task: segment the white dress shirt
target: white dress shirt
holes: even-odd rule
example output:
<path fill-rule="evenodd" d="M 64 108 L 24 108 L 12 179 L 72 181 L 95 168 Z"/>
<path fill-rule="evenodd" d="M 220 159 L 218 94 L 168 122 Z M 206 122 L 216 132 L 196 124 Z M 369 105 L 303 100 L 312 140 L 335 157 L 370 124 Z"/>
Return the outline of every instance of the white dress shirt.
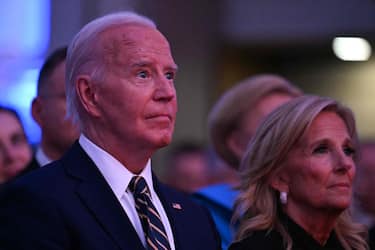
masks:
<path fill-rule="evenodd" d="M 138 235 L 144 246 L 146 246 L 145 238 L 140 219 L 136 210 L 134 198 L 132 192 L 127 188 L 132 178 L 135 174 L 132 173 L 116 159 L 108 153 L 96 145 L 81 133 L 79 140 L 80 145 L 93 161 L 102 174 L 120 203 L 134 227 Z M 151 194 L 152 201 L 160 216 L 166 231 L 171 248 L 171 250 L 175 249 L 174 241 L 171 227 L 168 218 L 159 198 L 154 190 L 151 167 L 151 160 L 149 159 L 144 169 L 139 175 L 145 179 Z"/>
<path fill-rule="evenodd" d="M 36 160 L 39 164 L 42 167 L 48 164 L 53 161 L 53 160 L 48 157 L 43 150 L 40 145 L 37 148 L 35 156 Z"/>

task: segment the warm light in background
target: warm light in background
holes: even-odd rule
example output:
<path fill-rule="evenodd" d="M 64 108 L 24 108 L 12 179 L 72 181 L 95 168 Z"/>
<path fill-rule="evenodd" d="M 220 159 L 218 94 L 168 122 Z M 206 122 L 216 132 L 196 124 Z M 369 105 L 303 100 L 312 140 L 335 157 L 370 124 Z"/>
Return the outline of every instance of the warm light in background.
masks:
<path fill-rule="evenodd" d="M 363 38 L 357 37 L 337 37 L 333 39 L 332 47 L 335 54 L 339 59 L 346 61 L 364 61 L 368 60 L 371 55 L 371 46 L 368 41 Z"/>

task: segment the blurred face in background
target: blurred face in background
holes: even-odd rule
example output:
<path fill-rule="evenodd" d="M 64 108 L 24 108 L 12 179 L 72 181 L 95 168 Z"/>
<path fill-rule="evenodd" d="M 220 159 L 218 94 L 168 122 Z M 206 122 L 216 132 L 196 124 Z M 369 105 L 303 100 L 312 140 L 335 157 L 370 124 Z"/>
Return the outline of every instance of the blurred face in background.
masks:
<path fill-rule="evenodd" d="M 375 215 L 375 192 L 369 191 L 373 189 L 375 181 L 375 143 L 370 143 L 366 144 L 362 144 L 361 147 L 360 160 L 359 165 L 357 169 L 357 172 L 355 184 L 355 196 L 359 199 L 360 205 L 366 212 Z"/>
<path fill-rule="evenodd" d="M 166 182 L 173 187 L 188 193 L 192 193 L 209 184 L 210 176 L 210 169 L 208 161 L 204 151 L 186 152 L 181 152 L 177 155 L 173 157 L 170 163 L 168 170 Z"/>
<path fill-rule="evenodd" d="M 233 138 L 236 143 L 233 143 L 232 150 L 237 155 L 238 159 L 241 159 L 246 149 L 248 143 L 255 133 L 256 130 L 265 117 L 269 114 L 275 109 L 289 101 L 294 98 L 288 94 L 275 92 L 267 95 L 259 99 L 259 100 L 254 107 L 250 107 L 250 111 L 246 114 L 245 114 L 241 124 L 238 130 L 233 134 Z"/>
<path fill-rule="evenodd" d="M 12 113 L 5 111 L 0 111 L 0 178 L 0 183 L 2 183 L 13 178 L 23 170 L 31 160 L 32 155 L 32 151 L 30 146 L 26 138 L 24 130 L 18 119 Z"/>
<path fill-rule="evenodd" d="M 42 146 L 45 151 L 52 148 L 55 151 L 62 152 L 66 151 L 71 144 L 78 138 L 79 134 L 78 127 L 73 125 L 71 120 L 66 119 L 66 104 L 65 81 L 65 61 L 63 61 L 54 69 L 50 76 L 43 92 L 33 101 L 33 116 L 41 128 L 42 132 Z M 54 158 L 56 157 L 50 156 L 48 156 Z"/>

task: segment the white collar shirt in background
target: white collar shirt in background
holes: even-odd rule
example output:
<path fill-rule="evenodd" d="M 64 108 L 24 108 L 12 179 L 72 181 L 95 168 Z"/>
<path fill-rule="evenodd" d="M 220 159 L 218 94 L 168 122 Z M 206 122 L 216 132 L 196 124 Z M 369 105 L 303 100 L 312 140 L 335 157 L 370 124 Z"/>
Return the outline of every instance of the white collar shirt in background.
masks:
<path fill-rule="evenodd" d="M 43 150 L 40 145 L 37 148 L 36 152 L 35 157 L 40 166 L 42 167 L 48 164 L 53 161 L 53 160 L 48 157 Z"/>

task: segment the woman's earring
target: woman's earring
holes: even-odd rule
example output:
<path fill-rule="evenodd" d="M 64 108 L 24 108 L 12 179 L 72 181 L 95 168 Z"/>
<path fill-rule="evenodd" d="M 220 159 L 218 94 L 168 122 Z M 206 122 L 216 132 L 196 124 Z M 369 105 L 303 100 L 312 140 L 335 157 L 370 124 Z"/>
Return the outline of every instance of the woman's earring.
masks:
<path fill-rule="evenodd" d="M 283 191 L 281 191 L 280 194 L 280 200 L 281 204 L 286 205 L 287 203 L 287 192 Z"/>

